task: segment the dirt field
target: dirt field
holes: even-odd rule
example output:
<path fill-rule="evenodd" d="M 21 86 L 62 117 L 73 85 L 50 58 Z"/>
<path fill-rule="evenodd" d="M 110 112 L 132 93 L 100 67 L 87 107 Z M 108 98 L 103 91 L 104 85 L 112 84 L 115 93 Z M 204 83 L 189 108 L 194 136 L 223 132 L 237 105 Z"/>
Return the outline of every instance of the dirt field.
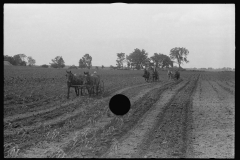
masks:
<path fill-rule="evenodd" d="M 70 158 L 100 158 L 116 158 L 120 157 L 131 158 L 231 158 L 235 157 L 234 147 L 235 139 L 235 72 L 196 72 L 182 71 L 180 80 L 167 80 L 166 71 L 160 71 L 160 82 L 146 83 L 142 77 L 143 71 L 97 70 L 104 81 L 105 93 L 100 96 L 90 97 L 86 95 L 77 97 L 73 89 L 71 90 L 70 99 L 66 99 L 67 90 L 65 74 L 65 70 L 39 68 L 4 66 L 4 157 L 33 158 L 59 157 Z M 131 105 L 130 111 L 122 117 L 116 117 L 108 110 L 108 104 L 111 97 L 118 93 L 124 94 L 130 99 Z M 75 73 L 81 74 L 85 70 L 71 70 Z"/>

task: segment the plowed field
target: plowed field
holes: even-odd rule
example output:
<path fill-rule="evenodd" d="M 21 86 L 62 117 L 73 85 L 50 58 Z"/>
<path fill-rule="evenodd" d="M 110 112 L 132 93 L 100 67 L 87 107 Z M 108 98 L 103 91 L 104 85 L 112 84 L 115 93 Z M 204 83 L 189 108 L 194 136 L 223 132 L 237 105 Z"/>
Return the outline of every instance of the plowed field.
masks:
<path fill-rule="evenodd" d="M 234 158 L 235 128 L 235 72 L 196 72 L 182 71 L 180 79 L 176 81 L 167 79 L 166 71 L 160 71 L 160 82 L 146 83 L 142 77 L 143 71 L 97 70 L 105 85 L 105 93 L 100 96 L 76 96 L 74 90 L 71 90 L 70 99 L 66 99 L 67 90 L 65 74 L 65 70 L 11 66 L 4 68 L 4 157 L 33 158 L 61 157 L 66 158 L 123 158 L 205 158 Z M 131 105 L 130 111 L 122 117 L 118 117 L 112 114 L 108 108 L 109 98 L 118 93 L 124 94 L 130 99 Z M 82 74 L 83 70 L 78 69 L 71 72 Z"/>

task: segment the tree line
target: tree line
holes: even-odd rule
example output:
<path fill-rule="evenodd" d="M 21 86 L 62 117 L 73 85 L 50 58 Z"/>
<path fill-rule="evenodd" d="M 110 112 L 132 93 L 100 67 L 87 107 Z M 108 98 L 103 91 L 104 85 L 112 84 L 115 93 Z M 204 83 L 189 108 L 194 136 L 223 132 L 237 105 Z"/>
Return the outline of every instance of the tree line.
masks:
<path fill-rule="evenodd" d="M 116 67 L 110 66 L 113 68 L 119 68 L 117 69 L 123 68 L 123 63 L 126 63 L 128 68 L 132 68 L 141 69 L 148 66 L 155 66 L 161 68 L 168 67 L 166 68 L 173 67 L 173 63 L 177 63 L 179 66 L 179 68 L 181 68 L 181 64 L 186 63 L 188 63 L 187 56 L 189 53 L 189 52 L 186 48 L 182 47 L 176 47 L 170 50 L 170 55 L 168 56 L 161 53 L 154 53 L 154 55 L 150 57 L 148 57 L 148 53 L 143 49 L 141 50 L 137 48 L 131 53 L 129 55 L 125 55 L 125 53 L 117 53 Z"/>
<path fill-rule="evenodd" d="M 25 54 L 21 53 L 22 54 L 17 54 L 13 56 L 4 55 L 4 61 L 8 61 L 9 63 L 13 65 L 25 66 L 29 65 L 27 66 L 31 66 L 35 65 L 36 61 L 30 56 L 27 57 Z M 27 58 L 27 62 L 26 60 Z"/>
<path fill-rule="evenodd" d="M 161 53 L 154 53 L 154 55 L 150 57 L 148 57 L 148 53 L 143 49 L 141 50 L 137 48 L 131 53 L 129 55 L 125 55 L 125 53 L 117 53 L 117 58 L 116 62 L 117 62 L 116 67 L 111 66 L 111 67 L 120 69 L 123 68 L 123 63 L 126 63 L 128 68 L 132 68 L 141 69 L 148 66 L 154 66 L 163 68 L 166 67 L 173 67 L 173 63 L 177 63 L 180 69 L 182 63 L 188 63 L 187 56 L 189 52 L 186 48 L 180 47 L 176 47 L 170 50 L 170 55 L 168 56 Z M 13 65 L 27 66 L 25 65 L 31 66 L 35 65 L 36 61 L 30 56 L 28 57 L 24 54 L 18 54 L 13 56 L 4 55 L 4 61 L 8 61 Z M 88 69 L 92 68 L 92 57 L 87 52 L 79 61 L 79 68 L 88 68 Z M 53 63 L 49 63 L 52 68 L 61 68 L 65 67 L 65 63 L 62 57 L 63 56 L 56 56 L 55 58 L 51 60 L 52 62 Z M 43 67 L 47 67 L 49 66 L 45 64 L 41 66 Z M 74 65 L 70 67 L 73 67 L 78 68 Z M 104 68 L 103 64 L 101 68 Z M 25 60 L 27 57 L 27 61 Z"/>
<path fill-rule="evenodd" d="M 21 53 L 22 54 L 17 54 L 13 56 L 4 55 L 4 61 L 8 61 L 10 64 L 18 66 L 34 66 L 36 62 L 37 61 L 30 56 L 28 58 L 25 54 Z M 92 66 L 92 58 L 89 54 L 85 54 L 79 61 L 79 68 L 89 68 L 89 70 Z M 51 60 L 53 62 L 49 63 L 52 68 L 61 68 L 65 67 L 65 62 L 62 56 L 56 56 L 55 58 Z M 45 64 L 41 66 L 47 68 L 49 67 L 49 65 Z M 102 67 L 103 69 L 103 66 Z"/>

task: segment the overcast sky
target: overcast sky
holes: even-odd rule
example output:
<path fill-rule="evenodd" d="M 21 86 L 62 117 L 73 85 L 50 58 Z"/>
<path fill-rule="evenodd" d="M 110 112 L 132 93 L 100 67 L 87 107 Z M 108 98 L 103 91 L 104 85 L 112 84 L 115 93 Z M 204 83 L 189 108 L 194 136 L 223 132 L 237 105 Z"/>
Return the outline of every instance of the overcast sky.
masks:
<path fill-rule="evenodd" d="M 49 64 L 54 57 L 58 56 L 62 56 L 66 65 L 78 65 L 78 61 L 84 54 L 88 53 L 93 57 L 92 65 L 102 65 L 107 66 L 112 65 L 116 66 L 117 53 L 122 52 L 126 54 L 133 52 L 135 48 L 144 49 L 148 53 L 149 57 L 156 53 L 160 53 L 169 55 L 171 49 L 175 47 L 184 47 L 189 50 L 188 63 L 183 65 L 183 67 L 190 68 L 195 67 L 199 68 L 204 67 L 212 67 L 214 68 L 227 67 L 235 68 L 235 4 L 130 4 L 116 3 L 114 4 L 4 4 L 4 55 L 12 56 L 16 54 L 23 53 L 28 56 L 32 56 L 36 61 L 36 65 Z"/>

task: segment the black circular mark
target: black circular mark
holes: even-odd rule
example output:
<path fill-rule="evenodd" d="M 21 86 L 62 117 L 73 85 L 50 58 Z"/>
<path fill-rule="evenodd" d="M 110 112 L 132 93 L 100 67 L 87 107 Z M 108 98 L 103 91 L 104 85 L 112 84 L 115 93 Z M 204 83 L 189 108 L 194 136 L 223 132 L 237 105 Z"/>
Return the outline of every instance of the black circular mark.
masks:
<path fill-rule="evenodd" d="M 124 95 L 121 94 L 117 94 L 113 96 L 110 100 L 109 104 L 109 108 L 113 114 L 120 116 L 121 116 L 125 115 L 130 109 L 130 105 L 131 106 L 129 98 Z"/>

